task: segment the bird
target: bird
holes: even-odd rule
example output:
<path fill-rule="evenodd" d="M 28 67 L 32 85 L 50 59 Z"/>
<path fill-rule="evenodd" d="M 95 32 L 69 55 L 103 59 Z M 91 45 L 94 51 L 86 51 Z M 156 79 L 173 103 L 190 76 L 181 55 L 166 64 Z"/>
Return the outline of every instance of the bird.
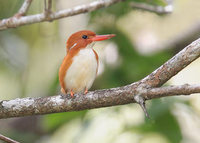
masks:
<path fill-rule="evenodd" d="M 115 34 L 101 35 L 96 35 L 96 33 L 89 30 L 83 30 L 75 33 L 70 36 L 67 41 L 66 46 L 66 51 L 67 53 L 63 60 L 63 61 L 59 69 L 59 80 L 61 88 L 61 93 L 65 95 L 70 94 L 73 98 L 75 93 L 82 93 L 87 94 L 89 89 L 90 89 L 96 77 L 98 69 L 99 61 L 98 55 L 94 49 L 93 48 L 94 45 L 96 41 L 101 41 L 109 39 L 115 36 Z"/>

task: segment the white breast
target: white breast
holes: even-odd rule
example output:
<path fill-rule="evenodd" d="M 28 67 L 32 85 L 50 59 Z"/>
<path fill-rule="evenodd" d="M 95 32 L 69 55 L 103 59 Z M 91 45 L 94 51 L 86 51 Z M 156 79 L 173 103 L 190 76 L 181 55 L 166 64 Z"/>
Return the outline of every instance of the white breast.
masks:
<path fill-rule="evenodd" d="M 78 54 L 73 58 L 73 61 L 71 65 L 67 71 L 65 78 L 65 83 L 67 91 L 69 92 L 72 90 L 74 93 L 79 92 L 83 92 L 86 88 L 89 89 L 92 85 L 96 76 L 97 68 L 98 64 L 96 59 L 94 51 L 90 48 L 87 48 L 80 50 Z"/>

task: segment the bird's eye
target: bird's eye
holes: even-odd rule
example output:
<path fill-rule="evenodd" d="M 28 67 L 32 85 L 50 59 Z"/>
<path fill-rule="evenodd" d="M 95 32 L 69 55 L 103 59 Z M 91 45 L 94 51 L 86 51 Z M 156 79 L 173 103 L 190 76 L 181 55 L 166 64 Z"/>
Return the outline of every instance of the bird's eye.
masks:
<path fill-rule="evenodd" d="M 87 35 L 83 35 L 82 37 L 83 39 L 87 39 L 89 37 Z"/>

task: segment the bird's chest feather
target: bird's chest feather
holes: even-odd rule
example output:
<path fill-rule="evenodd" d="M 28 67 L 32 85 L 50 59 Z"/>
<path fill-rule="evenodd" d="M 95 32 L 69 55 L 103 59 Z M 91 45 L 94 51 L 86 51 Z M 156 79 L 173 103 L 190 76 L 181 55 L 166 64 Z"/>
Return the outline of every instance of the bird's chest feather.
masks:
<path fill-rule="evenodd" d="M 65 80 L 66 89 L 70 90 L 74 90 L 75 92 L 79 92 L 85 90 L 85 88 L 89 89 L 91 86 L 96 76 L 97 68 L 98 65 L 96 57 L 94 52 L 91 48 L 89 49 L 81 49 L 77 55 L 73 57 L 72 63 L 68 70 L 66 71 Z"/>

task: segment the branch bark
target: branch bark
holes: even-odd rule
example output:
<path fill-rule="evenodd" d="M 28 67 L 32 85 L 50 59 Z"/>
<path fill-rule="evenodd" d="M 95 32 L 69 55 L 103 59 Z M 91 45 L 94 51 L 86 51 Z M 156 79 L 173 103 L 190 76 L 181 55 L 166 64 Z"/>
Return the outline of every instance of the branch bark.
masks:
<path fill-rule="evenodd" d="M 46 13 L 32 15 L 28 16 L 18 17 L 13 17 L 1 20 L 0 23 L 0 30 L 4 30 L 10 28 L 15 28 L 24 25 L 36 23 L 47 21 L 52 21 L 54 20 L 63 18 L 76 15 L 83 13 L 94 11 L 101 8 L 106 7 L 107 7 L 116 3 L 123 1 L 124 0 L 102 0 L 98 1 L 95 1 L 90 3 L 86 5 L 82 5 L 71 8 L 50 13 L 47 18 Z"/>
<path fill-rule="evenodd" d="M 75 95 L 75 98 L 71 98 L 69 94 L 65 96 L 60 95 L 48 97 L 30 98 L 26 98 L 10 100 L 6 100 L 0 101 L 0 118 L 4 118 L 17 117 L 31 115 L 38 115 L 52 113 L 71 111 L 75 111 L 89 109 L 104 107 L 126 104 L 136 102 L 133 97 L 136 95 L 140 95 L 146 100 L 163 97 L 175 95 L 188 95 L 194 93 L 200 93 L 200 85 L 184 85 L 178 86 L 160 87 L 172 77 L 200 56 L 200 38 L 195 41 L 186 47 L 156 70 L 149 75 L 143 79 L 137 82 L 121 87 L 109 89 L 102 90 L 98 90 L 90 92 L 86 95 L 78 94 Z"/>

